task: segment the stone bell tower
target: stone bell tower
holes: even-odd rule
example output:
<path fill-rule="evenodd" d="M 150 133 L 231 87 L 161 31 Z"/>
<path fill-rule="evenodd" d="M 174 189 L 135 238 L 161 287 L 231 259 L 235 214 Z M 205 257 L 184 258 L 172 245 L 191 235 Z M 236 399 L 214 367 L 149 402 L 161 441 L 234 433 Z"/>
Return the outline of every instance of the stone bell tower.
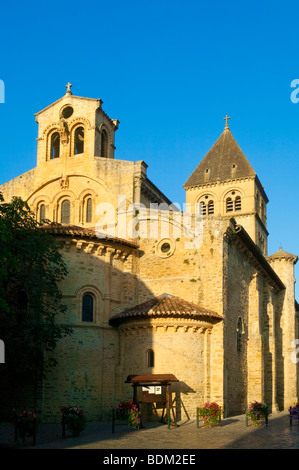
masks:
<path fill-rule="evenodd" d="M 255 243 L 259 246 L 263 254 L 267 255 L 267 222 L 266 207 L 268 200 L 266 193 L 254 170 L 234 138 L 228 125 L 228 115 L 223 119 L 227 122 L 221 135 L 196 168 L 184 185 L 186 192 L 186 202 L 190 204 L 192 213 L 205 217 L 214 217 L 235 218 L 238 224 L 242 225 Z"/>
<path fill-rule="evenodd" d="M 66 92 L 64 96 L 34 115 L 38 124 L 37 175 L 38 182 L 52 173 L 59 174 L 63 181 L 67 181 L 68 172 L 79 171 L 84 171 L 84 166 L 88 167 L 95 157 L 101 157 L 109 159 L 114 159 L 115 141 L 115 132 L 120 121 L 109 118 L 102 108 L 102 100 L 74 96 L 71 91 L 72 84 L 68 83 Z"/>

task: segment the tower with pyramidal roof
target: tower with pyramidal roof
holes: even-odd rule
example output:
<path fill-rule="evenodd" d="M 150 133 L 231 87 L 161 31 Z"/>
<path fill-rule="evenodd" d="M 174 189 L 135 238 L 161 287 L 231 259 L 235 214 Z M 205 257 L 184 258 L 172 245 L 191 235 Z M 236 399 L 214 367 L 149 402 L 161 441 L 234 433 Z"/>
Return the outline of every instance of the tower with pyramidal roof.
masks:
<path fill-rule="evenodd" d="M 226 117 L 226 122 L 223 132 L 212 147 L 201 161 L 184 185 L 186 192 L 186 202 L 190 204 L 194 212 L 198 212 L 201 216 L 212 215 L 228 218 L 234 217 L 246 230 L 252 239 L 259 247 L 265 256 L 267 252 L 267 205 L 269 201 L 265 191 L 256 173 L 234 138 L 230 130 Z"/>

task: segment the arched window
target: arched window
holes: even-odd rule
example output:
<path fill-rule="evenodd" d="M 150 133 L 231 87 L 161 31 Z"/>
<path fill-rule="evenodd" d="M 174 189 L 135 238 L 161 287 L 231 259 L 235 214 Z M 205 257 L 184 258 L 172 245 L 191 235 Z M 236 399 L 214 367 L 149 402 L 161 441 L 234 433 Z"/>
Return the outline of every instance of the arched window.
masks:
<path fill-rule="evenodd" d="M 214 201 L 212 200 L 210 200 L 208 204 L 208 215 L 210 215 L 214 214 Z"/>
<path fill-rule="evenodd" d="M 103 129 L 101 135 L 101 157 L 103 157 L 108 158 L 108 135 L 105 129 Z"/>
<path fill-rule="evenodd" d="M 232 212 L 233 210 L 233 202 L 232 197 L 231 199 L 230 197 L 226 199 L 226 212 Z"/>
<path fill-rule="evenodd" d="M 147 366 L 150 367 L 154 367 L 154 351 L 151 349 L 147 351 Z"/>
<path fill-rule="evenodd" d="M 51 142 L 50 157 L 51 159 L 58 158 L 59 158 L 60 154 L 60 136 L 59 132 L 54 132 L 51 137 Z"/>
<path fill-rule="evenodd" d="M 237 324 L 236 337 L 236 347 L 238 352 L 242 351 L 241 350 L 241 339 L 243 331 L 242 321 L 240 317 L 239 316 Z"/>
<path fill-rule="evenodd" d="M 84 153 L 84 129 L 83 127 L 79 127 L 75 130 L 74 139 L 74 154 L 79 154 Z"/>
<path fill-rule="evenodd" d="M 92 222 L 92 200 L 93 199 L 89 198 L 86 201 L 86 209 L 85 207 L 86 213 L 86 221 L 87 223 Z"/>
<path fill-rule="evenodd" d="M 91 322 L 93 322 L 94 312 L 94 300 L 92 295 L 90 294 L 86 294 L 83 296 L 82 303 L 82 321 Z"/>
<path fill-rule="evenodd" d="M 70 201 L 68 200 L 64 200 L 61 205 L 61 223 L 64 224 L 69 224 L 70 222 Z"/>
<path fill-rule="evenodd" d="M 236 196 L 235 201 L 235 211 L 240 211 L 241 209 L 241 198 L 240 196 Z"/>
<path fill-rule="evenodd" d="M 41 204 L 39 207 L 39 222 L 42 223 L 43 223 L 46 217 L 46 208 L 45 204 Z"/>
<path fill-rule="evenodd" d="M 205 216 L 207 212 L 206 204 L 204 202 L 200 202 L 200 215 Z"/>

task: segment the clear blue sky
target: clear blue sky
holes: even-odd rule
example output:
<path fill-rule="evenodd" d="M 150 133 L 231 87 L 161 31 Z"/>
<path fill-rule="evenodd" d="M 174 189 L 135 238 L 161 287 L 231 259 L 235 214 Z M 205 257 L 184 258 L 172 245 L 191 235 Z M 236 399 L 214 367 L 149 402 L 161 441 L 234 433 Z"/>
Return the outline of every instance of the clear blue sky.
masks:
<path fill-rule="evenodd" d="M 299 254 L 298 186 L 299 124 L 299 104 L 291 102 L 291 81 L 299 78 L 298 52 L 299 34 L 299 4 L 294 1 L 189 1 L 164 0 L 138 1 L 86 1 L 52 2 L 6 2 L 1 4 L 1 45 L 0 78 L 5 84 L 5 103 L 0 105 L 1 139 L 0 185 L 35 166 L 37 127 L 34 114 L 65 94 L 65 83 L 72 82 L 72 94 L 102 99 L 104 109 L 110 117 L 121 120 L 116 136 L 116 158 L 128 160 L 143 160 L 149 165 L 148 176 L 173 201 L 183 205 L 185 194 L 182 186 L 223 130 L 225 114 L 231 117 L 229 124 L 234 136 L 260 178 L 270 201 L 268 205 L 269 255 L 282 245 L 284 250 Z"/>

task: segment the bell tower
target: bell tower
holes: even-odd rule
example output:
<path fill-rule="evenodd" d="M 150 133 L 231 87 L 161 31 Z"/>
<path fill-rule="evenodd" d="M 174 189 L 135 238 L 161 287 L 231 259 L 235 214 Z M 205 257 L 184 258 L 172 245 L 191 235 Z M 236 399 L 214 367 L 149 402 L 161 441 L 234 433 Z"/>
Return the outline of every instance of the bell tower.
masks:
<path fill-rule="evenodd" d="M 38 124 L 38 132 L 37 167 L 51 171 L 52 166 L 59 168 L 64 175 L 71 169 L 82 163 L 82 159 L 87 161 L 96 157 L 114 159 L 115 141 L 115 132 L 118 127 L 119 121 L 111 119 L 108 116 L 102 109 L 102 100 L 98 99 L 86 98 L 73 95 L 71 90 L 72 84 L 68 83 L 66 86 L 67 90 L 64 96 L 39 112 L 34 115 Z"/>
<path fill-rule="evenodd" d="M 190 204 L 192 213 L 205 217 L 214 217 L 235 218 L 238 224 L 242 225 L 265 256 L 267 253 L 267 240 L 268 236 L 266 206 L 268 202 L 268 198 L 254 170 L 231 133 L 228 123 L 229 118 L 226 114 L 224 130 L 218 139 L 190 176 L 184 185 L 186 192 L 186 202 Z"/>

